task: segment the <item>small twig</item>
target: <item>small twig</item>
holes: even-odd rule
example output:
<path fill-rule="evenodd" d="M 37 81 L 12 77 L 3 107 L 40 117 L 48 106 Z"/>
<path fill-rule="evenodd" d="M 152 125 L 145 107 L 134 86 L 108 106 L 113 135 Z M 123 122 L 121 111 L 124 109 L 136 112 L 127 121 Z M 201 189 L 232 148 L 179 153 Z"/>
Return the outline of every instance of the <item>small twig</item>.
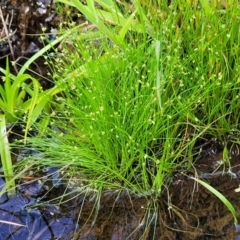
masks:
<path fill-rule="evenodd" d="M 16 33 L 17 29 L 14 29 L 16 30 L 7 36 L 5 36 L 2 38 L 1 36 L 5 35 L 2 33 L 4 30 L 1 32 L 0 37 L 0 41 L 2 41 L 12 36 Z"/>
<path fill-rule="evenodd" d="M 8 30 L 3 16 L 2 9 L 0 6 L 0 15 L 2 22 L 5 33 L 8 40 L 8 42 L 10 49 L 13 60 L 15 61 L 14 53 L 13 50 L 10 38 L 10 35 L 8 34 Z M 14 64 L 13 66 L 14 68 L 16 73 L 18 73 L 18 69 L 17 68 Z M 8 16 L 7 19 L 8 21 Z"/>
<path fill-rule="evenodd" d="M 13 18 L 13 8 L 11 12 L 11 17 L 9 25 L 9 28 L 11 28 L 11 26 Z"/>
<path fill-rule="evenodd" d="M 10 55 L 12 53 L 9 53 L 5 55 L 0 57 L 0 59 L 3 59 Z"/>
<path fill-rule="evenodd" d="M 6 34 L 4 28 L 3 28 L 0 35 L 1 41 L 3 37 L 5 37 L 4 40 L 6 37 L 5 38 Z M 7 22 L 8 20 L 9 15 L 7 13 L 6 20 Z"/>
<path fill-rule="evenodd" d="M 20 59 L 24 59 L 28 60 L 29 58 L 22 56 L 18 57 L 14 62 L 14 66 Z M 33 62 L 31 63 L 34 64 L 37 68 L 40 75 L 42 75 L 42 73 L 41 69 L 38 65 L 37 63 Z"/>

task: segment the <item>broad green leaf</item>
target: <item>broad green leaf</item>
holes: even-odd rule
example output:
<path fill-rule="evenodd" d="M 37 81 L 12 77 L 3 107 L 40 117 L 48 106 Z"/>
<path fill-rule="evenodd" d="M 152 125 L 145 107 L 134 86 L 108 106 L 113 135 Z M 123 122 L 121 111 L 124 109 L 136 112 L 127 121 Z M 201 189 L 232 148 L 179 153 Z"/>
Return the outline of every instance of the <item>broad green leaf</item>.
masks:
<path fill-rule="evenodd" d="M 96 2 L 104 8 L 107 9 L 112 12 L 118 13 L 118 16 L 121 12 L 117 5 L 115 4 L 117 3 L 111 0 L 96 0 Z"/>
<path fill-rule="evenodd" d="M 0 99 L 1 99 L 6 102 L 6 92 L 5 92 L 3 87 L 2 86 L 1 84 L 0 87 Z"/>
<path fill-rule="evenodd" d="M 7 102 L 9 106 L 10 110 L 9 112 L 11 112 L 14 116 L 14 111 L 15 111 L 17 107 L 18 97 L 21 91 L 22 91 L 21 87 L 22 83 L 32 78 L 27 74 L 22 74 L 24 75 L 19 76 L 14 79 L 13 83 L 10 88 L 10 93 L 11 94 L 7 95 Z"/>
<path fill-rule="evenodd" d="M 20 108 L 23 103 L 26 96 L 26 91 L 24 90 L 22 90 L 17 97 L 16 106 L 18 110 L 19 106 Z"/>
<path fill-rule="evenodd" d="M 119 33 L 119 38 L 120 36 L 121 41 L 123 41 L 127 32 L 129 31 L 132 25 L 133 19 L 137 11 L 137 9 L 136 9 L 127 20 L 122 28 Z"/>
<path fill-rule="evenodd" d="M 205 0 L 201 0 L 201 4 L 204 9 L 207 16 L 211 15 L 213 11 L 210 5 L 209 1 Z"/>
<path fill-rule="evenodd" d="M 116 35 L 113 29 L 109 27 L 108 27 L 104 24 L 104 20 L 103 20 L 99 18 L 104 16 L 99 16 L 95 7 L 91 1 L 88 1 L 90 5 L 91 6 L 85 5 L 84 5 L 78 0 L 72 0 L 72 2 L 77 9 L 91 22 L 97 26 L 99 30 L 115 43 L 120 46 L 123 47 L 125 46 L 125 42 L 121 41 Z M 58 2 L 62 2 L 61 0 Z M 93 10 L 94 8 L 94 12 Z"/>
<path fill-rule="evenodd" d="M 33 84 L 33 94 L 31 100 L 29 109 L 27 115 L 27 120 L 25 132 L 24 139 L 25 144 L 26 142 L 26 140 L 28 131 L 32 124 L 37 118 L 35 118 L 34 114 L 34 110 L 37 105 L 37 101 L 39 93 L 40 85 L 38 81 L 36 79 L 32 78 Z"/>

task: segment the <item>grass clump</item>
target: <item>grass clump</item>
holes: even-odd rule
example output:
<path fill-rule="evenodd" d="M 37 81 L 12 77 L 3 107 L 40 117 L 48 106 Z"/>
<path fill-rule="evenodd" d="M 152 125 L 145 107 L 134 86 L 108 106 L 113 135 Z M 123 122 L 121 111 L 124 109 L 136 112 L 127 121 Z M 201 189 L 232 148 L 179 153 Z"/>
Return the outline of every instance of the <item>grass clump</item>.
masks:
<path fill-rule="evenodd" d="M 179 169 L 189 171 L 194 163 L 193 148 L 198 138 L 206 135 L 215 137 L 220 140 L 227 134 L 239 131 L 238 119 L 239 93 L 239 59 L 237 54 L 239 46 L 239 33 L 236 27 L 239 23 L 238 15 L 240 10 L 234 7 L 234 1 L 223 9 L 213 4 L 207 5 L 205 0 L 198 4 L 190 4 L 184 1 L 172 2 L 169 6 L 165 0 L 160 4 L 156 3 L 139 5 L 137 0 L 131 7 L 137 7 L 133 11 L 136 15 L 136 20 L 146 31 L 135 31 L 130 27 L 121 40 L 121 44 L 106 37 L 113 36 L 102 34 L 100 25 L 98 38 L 83 38 L 76 34 L 71 35 L 63 52 L 67 56 L 58 60 L 54 74 L 55 81 L 63 89 L 63 95 L 57 95 L 51 122 L 52 128 L 48 131 L 51 138 L 35 139 L 28 139 L 45 152 L 46 158 L 41 160 L 42 164 L 63 166 L 69 163 L 69 171 L 73 174 L 79 173 L 85 184 L 97 188 L 124 189 L 146 196 L 151 195 L 156 200 L 160 195 L 164 187 L 170 183 L 174 173 Z"/>

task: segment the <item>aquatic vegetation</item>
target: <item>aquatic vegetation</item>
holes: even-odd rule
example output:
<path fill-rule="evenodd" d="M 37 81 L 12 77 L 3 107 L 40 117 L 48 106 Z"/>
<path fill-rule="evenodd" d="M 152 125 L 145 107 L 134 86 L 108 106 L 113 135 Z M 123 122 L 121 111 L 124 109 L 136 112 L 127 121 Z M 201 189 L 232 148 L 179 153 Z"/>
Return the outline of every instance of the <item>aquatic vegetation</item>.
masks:
<path fill-rule="evenodd" d="M 10 184 L 9 188 L 14 187 L 12 163 L 6 128 L 8 124 L 15 124 L 20 118 L 23 123 L 26 118 L 25 140 L 27 135 L 28 131 L 32 125 L 39 117 L 43 109 L 46 105 L 48 100 L 47 95 L 45 96 L 46 100 L 42 101 L 43 97 L 41 93 L 40 94 L 41 89 L 40 84 L 36 79 L 32 77 L 28 74 L 23 74 L 16 76 L 12 75 L 10 72 L 8 60 L 7 59 L 6 70 L 1 68 L 0 71 L 4 74 L 3 81 L 3 85 L 0 85 L 0 104 L 1 112 L 0 116 L 1 120 L 1 134 L 0 141 L 1 145 L 0 152 L 1 160 L 5 177 L 7 184 Z M 29 94 L 30 98 L 27 98 L 27 94 Z M 28 82 L 32 80 L 32 83 Z"/>
<path fill-rule="evenodd" d="M 4 170 L 5 180 L 7 184 L 7 189 L 12 191 L 14 192 L 15 184 L 14 180 L 12 180 L 12 179 L 14 175 L 13 171 L 11 154 L 10 149 L 9 143 L 7 135 L 6 124 L 5 116 L 2 114 L 0 114 L 0 153 L 2 166 Z M 12 194 L 11 192 L 10 195 Z"/>
<path fill-rule="evenodd" d="M 141 5 L 139 0 L 127 5 L 131 11 L 123 17 L 122 10 L 117 10 L 116 4 L 111 9 L 104 5 L 105 1 L 98 1 L 101 7 L 121 19 L 114 27 L 106 26 L 104 15 L 98 10 L 93 1 L 87 1 L 87 5 L 83 5 L 78 1 L 60 1 L 77 7 L 97 28 L 97 37 L 80 31 L 70 35 L 63 47 L 62 56 L 55 61 L 53 77 L 57 85 L 62 87 L 62 94 L 55 97 L 52 104 L 51 125 L 46 134 L 49 138 L 30 138 L 29 141 L 38 149 L 45 152 L 47 158 L 41 159 L 41 164 L 46 165 L 63 166 L 68 165 L 68 175 L 79 176 L 79 180 L 99 194 L 105 189 L 123 189 L 135 194 L 146 197 L 149 201 L 146 219 L 156 220 L 155 214 L 159 197 L 172 181 L 174 174 L 193 171 L 194 163 L 200 151 L 194 154 L 193 149 L 198 139 L 207 135 L 222 140 L 224 135 L 239 132 L 239 62 L 238 54 L 239 50 L 239 19 L 233 16 L 238 16 L 240 9 L 234 7 L 234 3 L 227 5 L 225 10 L 219 9 L 214 5 L 206 5 L 206 1 L 198 5 L 182 1 L 172 2 L 169 6 L 167 1 L 146 3 Z M 226 204 L 236 220 L 235 213 L 231 205 L 210 187 L 203 184 Z M 139 30 L 134 28 L 134 20 L 140 25 Z M 32 160 L 39 158 L 33 155 Z"/>
<path fill-rule="evenodd" d="M 62 91 L 62 87 L 58 85 L 46 90 L 43 90 L 38 80 L 25 72 L 32 63 L 44 53 L 55 45 L 63 40 L 72 31 L 68 31 L 62 36 L 47 45 L 37 53 L 32 56 L 21 68 L 16 76 L 11 73 L 8 58 L 6 62 L 6 69 L 0 68 L 0 71 L 3 75 L 2 79 L 3 83 L 0 87 L 0 153 L 3 170 L 6 182 L 6 187 L 0 192 L 14 188 L 13 169 L 8 138 L 7 125 L 13 125 L 19 122 L 25 126 L 24 132 L 24 143 L 26 143 L 28 133 L 31 127 L 38 121 L 38 126 L 39 136 L 44 133 L 45 129 L 46 129 L 50 119 L 50 106 L 52 97 L 56 94 Z"/>
<path fill-rule="evenodd" d="M 234 219 L 234 223 L 236 224 L 238 223 L 236 210 L 234 208 L 230 202 L 218 191 L 207 183 L 201 180 L 196 178 L 191 178 L 193 179 L 205 187 L 217 197 L 223 202 L 232 214 L 232 215 Z"/>

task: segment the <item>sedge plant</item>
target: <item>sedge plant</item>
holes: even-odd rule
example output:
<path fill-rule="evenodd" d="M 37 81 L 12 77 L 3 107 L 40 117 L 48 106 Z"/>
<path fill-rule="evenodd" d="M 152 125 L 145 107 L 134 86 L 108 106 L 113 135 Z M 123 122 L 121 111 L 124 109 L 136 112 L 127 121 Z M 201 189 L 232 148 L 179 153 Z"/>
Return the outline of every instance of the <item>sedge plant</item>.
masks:
<path fill-rule="evenodd" d="M 100 12 L 90 0 L 86 6 L 76 1 L 59 1 L 76 6 L 86 17 L 96 25 L 101 35 L 101 39 L 85 39 L 73 34 L 68 40 L 75 51 L 69 51 L 69 44 L 62 50 L 66 57 L 58 59 L 53 77 L 64 89 L 63 95 L 55 97 L 54 113 L 51 122 L 52 128 L 47 131 L 51 138 L 33 138 L 29 140 L 49 157 L 41 160 L 41 164 L 60 166 L 68 164 L 70 172 L 74 175 L 78 174 L 87 186 L 97 189 L 126 189 L 130 192 L 153 200 L 153 210 L 157 208 L 156 201 L 171 181 L 175 172 L 179 169 L 189 171 L 194 162 L 193 148 L 198 138 L 208 134 L 221 140 L 226 133 L 231 133 L 233 129 L 238 129 L 239 89 L 239 59 L 237 55 L 239 44 L 238 18 L 239 9 L 234 7 L 234 1 L 226 6 L 226 11 L 223 11 L 213 4 L 209 4 L 205 1 L 200 1 L 200 5 L 184 1 L 172 2 L 169 7 L 168 1 L 151 1 L 141 5 L 139 1 L 133 1 L 133 9 L 129 16 L 124 15 L 124 19 L 130 19 L 133 14 L 141 28 L 149 31 L 134 31 L 132 21 L 126 20 L 122 26 L 118 21 L 113 28 L 104 22 L 104 15 L 100 18 Z M 121 11 L 115 7 L 107 9 L 114 16 L 123 16 Z M 116 30 L 124 27 L 124 33 L 120 41 L 115 38 Z M 226 203 L 227 201 L 209 187 L 207 188 Z M 232 205 L 226 204 L 230 211 L 234 213 Z M 106 1 L 98 1 L 103 8 Z"/>

